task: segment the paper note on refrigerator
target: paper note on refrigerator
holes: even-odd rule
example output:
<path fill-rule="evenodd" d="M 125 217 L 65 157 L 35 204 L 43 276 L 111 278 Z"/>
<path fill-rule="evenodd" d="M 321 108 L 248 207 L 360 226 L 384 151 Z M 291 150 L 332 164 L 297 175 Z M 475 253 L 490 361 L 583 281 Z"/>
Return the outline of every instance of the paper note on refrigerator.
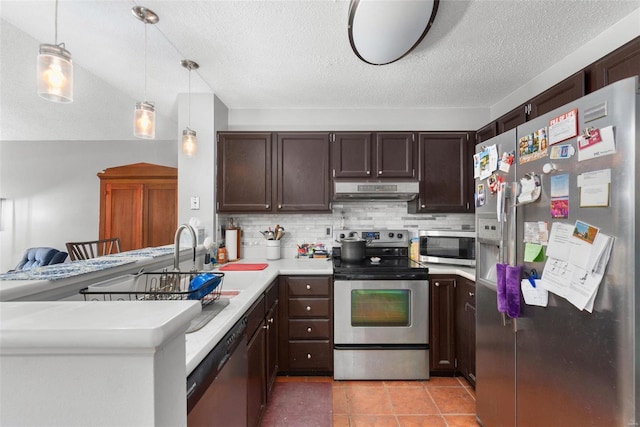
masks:
<path fill-rule="evenodd" d="M 580 207 L 604 207 L 609 206 L 609 200 L 611 176 L 611 169 L 604 169 L 602 170 L 587 172 L 578 175 L 577 180 L 577 184 L 580 189 Z"/>
<path fill-rule="evenodd" d="M 527 305 L 546 307 L 548 304 L 548 291 L 540 286 L 540 279 L 535 280 L 536 286 L 537 287 L 533 287 L 528 279 L 521 279 L 521 289 L 524 300 Z"/>
<path fill-rule="evenodd" d="M 579 136 L 577 141 L 578 149 L 578 161 L 582 161 L 590 159 L 615 153 L 616 152 L 614 136 L 613 130 L 613 126 L 609 126 L 604 128 L 592 130 L 588 135 L 583 135 Z"/>
<path fill-rule="evenodd" d="M 576 237 L 572 235 L 584 227 L 575 227 L 568 239 L 570 246 L 563 246 L 568 250 L 568 254 L 561 254 L 563 259 L 549 257 L 545 265 L 540 283 L 543 288 L 565 298 L 580 310 L 592 311 L 594 301 L 613 247 L 613 238 L 600 232 L 596 233 L 591 244 L 584 242 L 574 245 Z M 552 237 L 555 241 L 558 236 L 566 237 L 566 234 L 555 234 L 552 226 Z M 567 227 L 559 227 L 563 229 Z"/>

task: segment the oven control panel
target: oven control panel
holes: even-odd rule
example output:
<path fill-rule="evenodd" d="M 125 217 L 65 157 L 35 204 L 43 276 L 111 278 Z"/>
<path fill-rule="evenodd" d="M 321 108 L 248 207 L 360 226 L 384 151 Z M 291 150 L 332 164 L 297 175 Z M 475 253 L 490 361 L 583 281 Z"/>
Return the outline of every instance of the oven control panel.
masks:
<path fill-rule="evenodd" d="M 408 230 L 388 229 L 344 229 L 340 230 L 335 230 L 335 239 L 338 241 L 345 238 L 352 237 L 358 237 L 367 241 L 367 246 L 408 246 L 409 242 L 409 234 Z"/>

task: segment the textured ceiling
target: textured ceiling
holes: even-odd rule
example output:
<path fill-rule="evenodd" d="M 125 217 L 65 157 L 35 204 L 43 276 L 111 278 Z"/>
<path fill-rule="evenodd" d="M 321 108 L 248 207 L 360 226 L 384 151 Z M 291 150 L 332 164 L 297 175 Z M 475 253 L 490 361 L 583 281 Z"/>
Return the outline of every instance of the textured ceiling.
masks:
<path fill-rule="evenodd" d="M 58 38 L 73 55 L 75 63 L 136 99 L 142 99 L 144 82 L 144 25 L 130 14 L 134 3 L 150 8 L 160 16 L 159 24 L 148 26 L 148 99 L 175 111 L 176 93 L 187 91 L 188 72 L 179 65 L 180 59 L 188 58 L 200 63 L 200 69 L 192 75 L 192 92 L 215 92 L 230 109 L 251 108 L 398 108 L 489 107 L 639 7 L 640 0 L 441 0 L 433 26 L 418 48 L 398 62 L 383 66 L 373 66 L 360 61 L 351 50 L 347 32 L 349 0 L 224 1 L 148 0 L 144 1 L 60 0 Z M 0 5 L 0 16 L 40 42 L 53 43 L 54 25 L 54 1 L 2 1 Z M 12 48 L 3 43 L 2 50 Z"/>

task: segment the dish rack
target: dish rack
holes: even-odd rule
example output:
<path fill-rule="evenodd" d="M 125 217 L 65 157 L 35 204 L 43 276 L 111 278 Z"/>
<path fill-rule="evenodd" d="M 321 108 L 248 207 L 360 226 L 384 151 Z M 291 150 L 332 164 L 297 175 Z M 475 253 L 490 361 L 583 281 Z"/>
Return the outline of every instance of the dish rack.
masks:
<path fill-rule="evenodd" d="M 143 301 L 166 300 L 200 300 L 203 306 L 218 300 L 221 296 L 224 273 L 218 273 L 194 271 L 187 272 L 171 271 L 161 272 L 143 272 L 111 279 L 91 285 L 78 291 L 84 296 L 85 301 Z M 194 278 L 202 274 L 206 276 L 207 280 L 193 290 L 191 284 Z"/>

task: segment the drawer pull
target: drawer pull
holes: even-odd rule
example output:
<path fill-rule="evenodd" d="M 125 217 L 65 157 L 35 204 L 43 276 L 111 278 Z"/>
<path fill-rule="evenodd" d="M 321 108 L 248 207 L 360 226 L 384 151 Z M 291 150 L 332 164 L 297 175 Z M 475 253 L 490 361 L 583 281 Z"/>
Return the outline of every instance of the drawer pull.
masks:
<path fill-rule="evenodd" d="M 274 319 L 273 317 L 268 319 L 268 323 L 272 324 L 274 323 Z"/>
<path fill-rule="evenodd" d="M 311 359 L 312 357 L 310 353 L 307 354 L 307 359 Z"/>
<path fill-rule="evenodd" d="M 308 327 L 307 330 L 308 333 L 311 333 L 312 332 L 312 328 L 310 327 Z"/>
<path fill-rule="evenodd" d="M 311 285 L 309 284 L 307 284 L 306 287 L 307 290 L 311 290 Z"/>
<path fill-rule="evenodd" d="M 307 312 L 311 311 L 311 307 L 309 306 L 308 306 L 306 307 L 306 311 L 309 311 Z"/>

